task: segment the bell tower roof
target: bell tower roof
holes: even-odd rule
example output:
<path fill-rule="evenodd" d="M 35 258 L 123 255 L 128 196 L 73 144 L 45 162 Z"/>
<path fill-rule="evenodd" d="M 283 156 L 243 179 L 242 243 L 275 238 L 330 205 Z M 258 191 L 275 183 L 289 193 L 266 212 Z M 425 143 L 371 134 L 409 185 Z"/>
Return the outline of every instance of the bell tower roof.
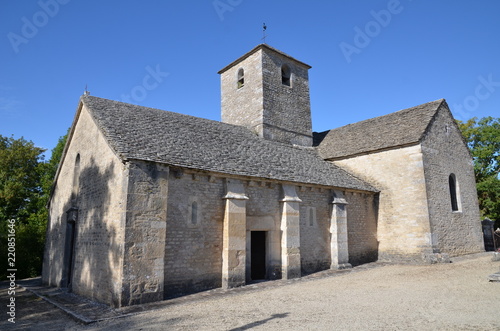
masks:
<path fill-rule="evenodd" d="M 285 53 L 270 46 L 266 44 L 259 44 L 251 50 L 234 61 L 227 65 L 225 67 L 218 71 L 218 75 L 223 73 L 232 67 L 243 61 L 247 58 L 251 56 L 253 54 L 262 49 L 266 49 L 273 52 L 277 53 L 293 61 L 299 65 L 301 65 L 307 68 L 307 69 L 311 69 L 312 67 L 304 62 L 300 61 Z"/>

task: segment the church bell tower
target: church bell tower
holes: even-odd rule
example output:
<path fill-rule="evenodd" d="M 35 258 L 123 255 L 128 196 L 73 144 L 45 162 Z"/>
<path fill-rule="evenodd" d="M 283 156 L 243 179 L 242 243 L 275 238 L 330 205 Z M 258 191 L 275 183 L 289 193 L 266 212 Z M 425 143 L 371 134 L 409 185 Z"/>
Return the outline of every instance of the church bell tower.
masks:
<path fill-rule="evenodd" d="M 288 55 L 265 44 L 261 44 L 256 47 L 219 71 L 221 78 L 221 114 L 222 122 L 244 126 L 263 138 L 288 144 L 308 147 L 312 146 L 312 133 L 308 73 L 311 66 L 295 59 Z"/>

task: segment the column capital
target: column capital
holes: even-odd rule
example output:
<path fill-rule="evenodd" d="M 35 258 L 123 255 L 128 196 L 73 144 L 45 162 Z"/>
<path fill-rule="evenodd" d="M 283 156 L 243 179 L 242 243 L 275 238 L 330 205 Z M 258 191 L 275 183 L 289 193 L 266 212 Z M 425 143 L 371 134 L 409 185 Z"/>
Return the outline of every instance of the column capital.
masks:
<path fill-rule="evenodd" d="M 295 186 L 291 185 L 284 185 L 283 183 L 282 187 L 283 191 L 283 199 L 280 200 L 280 202 L 302 202 L 302 201 L 298 196 L 296 192 Z"/>
<path fill-rule="evenodd" d="M 247 200 L 249 200 L 248 196 L 246 196 L 245 191 L 243 184 L 240 180 L 232 179 L 226 179 L 226 193 L 223 199 Z"/>
<path fill-rule="evenodd" d="M 338 205 L 346 205 L 349 203 L 344 199 L 346 198 L 339 198 L 335 197 L 332 201 L 331 204 Z"/>
<path fill-rule="evenodd" d="M 226 199 L 243 200 L 249 200 L 249 199 L 246 195 L 236 194 L 227 193 L 222 199 Z"/>
<path fill-rule="evenodd" d="M 346 205 L 348 204 L 343 193 L 339 191 L 334 191 L 333 194 L 332 202 L 331 203 L 335 205 Z"/>

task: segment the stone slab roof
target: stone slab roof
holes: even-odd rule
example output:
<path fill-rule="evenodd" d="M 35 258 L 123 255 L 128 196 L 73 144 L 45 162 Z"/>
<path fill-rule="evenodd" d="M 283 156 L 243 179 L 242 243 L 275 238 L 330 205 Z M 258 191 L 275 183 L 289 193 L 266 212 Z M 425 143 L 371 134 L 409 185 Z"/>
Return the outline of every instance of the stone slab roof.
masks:
<path fill-rule="evenodd" d="M 348 173 L 344 170 L 320 158 L 314 148 L 300 148 L 262 139 L 246 128 L 224 123 L 157 109 L 144 107 L 91 96 L 82 96 L 81 101 L 88 109 L 116 154 L 124 160 L 138 160 L 151 161 L 181 167 L 235 175 L 239 175 L 284 181 L 314 184 L 376 192 L 375 188 Z"/>
<path fill-rule="evenodd" d="M 227 65 L 225 67 L 218 71 L 218 74 L 221 74 L 238 63 L 242 61 L 259 50 L 262 49 L 272 51 L 272 52 L 277 53 L 289 59 L 294 61 L 300 65 L 305 67 L 308 69 L 312 68 L 311 66 L 303 62 L 296 59 L 285 53 L 266 44 L 259 44 L 259 45 L 255 47 L 251 50 L 234 61 Z"/>
<path fill-rule="evenodd" d="M 413 144 L 420 142 L 438 110 L 444 104 L 447 108 L 445 99 L 442 99 L 399 111 L 386 115 L 351 124 L 335 129 L 319 133 L 314 133 L 314 144 L 317 148 L 320 156 L 328 160 L 340 159 L 401 146 Z"/>

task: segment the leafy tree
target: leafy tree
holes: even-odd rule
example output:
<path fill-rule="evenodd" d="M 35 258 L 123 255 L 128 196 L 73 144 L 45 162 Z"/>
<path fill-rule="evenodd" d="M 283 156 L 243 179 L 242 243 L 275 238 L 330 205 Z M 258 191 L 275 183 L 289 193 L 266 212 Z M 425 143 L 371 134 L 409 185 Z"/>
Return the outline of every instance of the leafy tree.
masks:
<path fill-rule="evenodd" d="M 495 227 L 500 227 L 500 180 L 499 176 L 500 166 L 500 118 L 487 117 L 479 119 L 473 117 L 466 122 L 457 121 L 473 157 L 474 165 L 481 215 L 497 221 Z"/>
<path fill-rule="evenodd" d="M 65 144 L 66 136 L 60 138 L 57 146 L 53 149 L 51 158 L 48 162 L 44 162 L 43 149 L 35 146 L 32 141 L 27 141 L 23 138 L 5 137 L 0 135 L 0 248 L 3 257 L 0 263 L 0 278 L 5 278 L 7 268 L 7 222 L 12 219 L 16 219 L 16 260 L 17 278 L 23 278 L 36 276 L 40 274 L 42 263 L 45 239 L 46 223 L 48 216 L 46 205 L 49 197 L 53 179 Z"/>
<path fill-rule="evenodd" d="M 479 200 L 481 213 L 483 216 L 496 221 L 495 228 L 500 228 L 500 179 L 494 176 L 490 176 L 477 183 L 478 198 Z"/>
<path fill-rule="evenodd" d="M 44 150 L 35 146 L 31 141 L 27 141 L 23 138 L 17 139 L 0 136 L 0 219 L 14 218 L 20 222 L 27 222 L 29 215 L 37 211 L 37 199 L 41 193 L 40 178 L 41 178 L 40 167 L 40 163 L 43 162 L 43 154 Z"/>
<path fill-rule="evenodd" d="M 27 277 L 31 276 L 32 262 L 30 250 L 36 250 L 38 241 L 32 234 L 32 227 L 45 226 L 36 216 L 39 211 L 39 204 L 42 193 L 40 182 L 43 170 L 44 150 L 35 146 L 32 141 L 27 141 L 23 138 L 17 139 L 9 137 L 0 136 L 0 246 L 4 257 L 1 262 L 2 269 L 0 271 L 5 276 L 7 265 L 7 220 L 15 219 L 16 228 L 16 244 L 15 267 L 19 270 L 17 277 Z M 35 242 L 30 240 L 35 238 Z"/>

